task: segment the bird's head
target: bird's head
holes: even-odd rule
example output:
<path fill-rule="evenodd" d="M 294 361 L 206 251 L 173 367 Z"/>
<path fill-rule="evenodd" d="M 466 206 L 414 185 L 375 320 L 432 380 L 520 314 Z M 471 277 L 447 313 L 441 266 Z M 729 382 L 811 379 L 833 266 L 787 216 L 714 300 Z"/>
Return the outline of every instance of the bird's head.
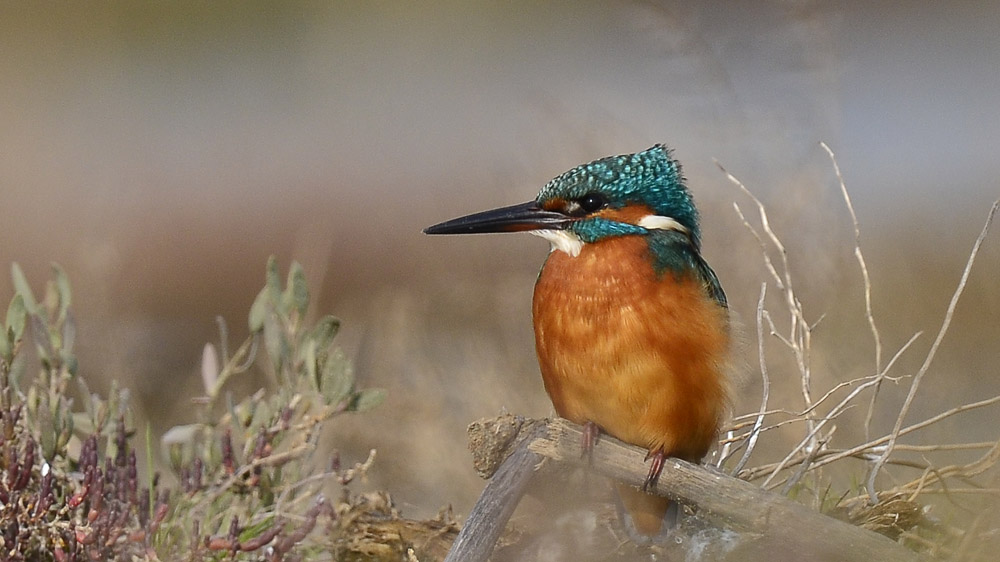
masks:
<path fill-rule="evenodd" d="M 549 240 L 555 248 L 575 257 L 583 246 L 610 237 L 630 235 L 643 235 L 655 230 L 670 230 L 685 234 L 696 249 L 700 243 L 698 214 L 691 196 L 685 185 L 680 166 L 665 146 L 657 145 L 641 152 L 604 158 L 574 168 L 553 179 L 543 187 L 534 201 L 465 216 L 429 227 L 423 231 L 428 234 L 449 234 L 528 231 Z"/>

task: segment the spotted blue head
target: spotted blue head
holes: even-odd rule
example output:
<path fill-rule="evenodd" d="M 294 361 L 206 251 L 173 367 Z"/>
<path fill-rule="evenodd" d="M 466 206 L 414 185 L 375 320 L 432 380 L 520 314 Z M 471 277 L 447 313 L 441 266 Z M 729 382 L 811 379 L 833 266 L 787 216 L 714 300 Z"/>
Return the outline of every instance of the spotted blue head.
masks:
<path fill-rule="evenodd" d="M 684 182 L 680 165 L 664 145 L 656 145 L 645 151 L 603 158 L 574 168 L 553 179 L 543 187 L 534 201 L 465 216 L 429 227 L 423 231 L 428 234 L 447 234 L 528 231 L 548 239 L 555 249 L 562 250 L 571 255 L 577 255 L 584 244 L 594 243 L 609 237 L 646 234 L 666 230 L 682 234 L 697 253 L 700 243 L 699 218 L 693 200 Z"/>

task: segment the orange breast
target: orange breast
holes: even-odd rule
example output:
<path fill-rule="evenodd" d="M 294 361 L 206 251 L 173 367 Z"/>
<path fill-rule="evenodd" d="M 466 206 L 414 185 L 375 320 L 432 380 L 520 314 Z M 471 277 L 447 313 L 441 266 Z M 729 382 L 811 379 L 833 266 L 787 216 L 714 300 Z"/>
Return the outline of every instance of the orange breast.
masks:
<path fill-rule="evenodd" d="M 577 258 L 556 250 L 550 254 L 534 289 L 533 312 L 537 351 L 544 385 L 559 415 L 577 423 L 592 421 L 609 434 L 624 441 L 653 450 L 662 447 L 668 455 L 699 461 L 713 442 L 726 403 L 725 365 L 729 346 L 726 310 L 708 297 L 695 275 L 677 277 L 669 271 L 658 277 L 650 264 L 646 242 L 640 236 L 623 236 L 585 245 Z"/>

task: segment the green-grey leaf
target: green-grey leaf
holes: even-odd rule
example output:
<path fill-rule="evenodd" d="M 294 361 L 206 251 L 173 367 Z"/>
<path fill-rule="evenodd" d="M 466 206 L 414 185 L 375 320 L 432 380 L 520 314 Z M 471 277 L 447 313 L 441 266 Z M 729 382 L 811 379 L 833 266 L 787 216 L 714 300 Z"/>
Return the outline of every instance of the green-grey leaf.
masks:
<path fill-rule="evenodd" d="M 301 316 L 305 315 L 309 301 L 309 293 L 306 279 L 304 271 L 301 265 L 297 262 L 293 262 L 289 271 L 287 286 L 286 290 L 291 296 L 291 302 L 293 307 Z"/>
<path fill-rule="evenodd" d="M 280 376 L 281 367 L 286 361 L 286 353 L 289 346 L 284 331 L 277 319 L 274 315 L 268 315 L 265 320 L 263 334 L 265 349 L 275 368 Z"/>
<path fill-rule="evenodd" d="M 94 415 L 94 401 L 100 401 L 100 398 L 95 394 L 91 394 L 89 387 L 85 381 L 84 376 L 76 379 L 77 384 L 79 388 L 79 393 L 84 399 L 83 403 L 86 415 L 92 418 Z"/>
<path fill-rule="evenodd" d="M 75 416 L 68 409 L 63 417 L 62 430 L 57 441 L 57 451 L 64 454 L 66 446 L 67 446 L 73 433 L 74 429 Z"/>
<path fill-rule="evenodd" d="M 65 351 L 60 354 L 62 363 L 67 371 L 71 376 L 75 376 L 78 370 L 78 361 L 75 355 L 71 353 Z"/>
<path fill-rule="evenodd" d="M 17 262 L 14 262 L 11 267 L 12 273 L 12 280 L 16 293 L 23 296 L 24 304 L 28 312 L 33 312 L 37 307 L 37 303 L 29 284 L 22 270 Z"/>
<path fill-rule="evenodd" d="M 356 394 L 352 403 L 352 409 L 361 412 L 369 410 L 379 405 L 384 401 L 386 394 L 385 390 L 380 388 L 369 388 L 361 391 Z"/>
<path fill-rule="evenodd" d="M 90 415 L 85 412 L 78 412 L 73 414 L 73 425 L 78 434 L 83 439 L 87 436 L 95 432 L 96 428 Z"/>
<path fill-rule="evenodd" d="M 25 402 L 27 406 L 28 412 L 31 417 L 35 417 L 38 415 L 40 400 L 38 385 L 29 385 L 27 395 Z"/>
<path fill-rule="evenodd" d="M 250 309 L 249 316 L 249 328 L 252 333 L 259 333 L 263 328 L 265 319 L 269 311 L 269 290 L 265 287 L 259 292 Z"/>
<path fill-rule="evenodd" d="M 230 414 L 231 435 L 240 435 L 246 418 L 252 416 L 251 406 L 245 401 L 238 404 L 235 402 L 231 391 L 227 391 L 225 395 L 226 407 Z M 249 419 L 246 419 L 246 423 L 249 423 Z"/>
<path fill-rule="evenodd" d="M 51 391 L 48 402 L 50 414 L 52 418 L 54 426 L 58 429 L 60 427 L 59 422 L 61 418 L 62 404 L 61 396 Z"/>
<path fill-rule="evenodd" d="M 317 345 L 315 340 L 308 340 L 302 348 L 302 359 L 305 366 L 307 378 L 309 379 L 311 386 L 313 390 L 319 390 L 321 383 L 317 367 Z"/>
<path fill-rule="evenodd" d="M 63 352 L 67 354 L 71 352 L 75 341 L 76 329 L 74 314 L 69 310 L 62 318 L 62 324 L 61 339 Z"/>
<path fill-rule="evenodd" d="M 162 450 L 169 455 L 170 450 L 175 446 L 180 447 L 189 446 L 194 443 L 197 438 L 205 432 L 205 426 L 201 424 L 177 425 L 169 429 L 160 439 Z"/>
<path fill-rule="evenodd" d="M 205 396 L 212 396 L 215 391 L 220 372 L 219 365 L 219 358 L 214 345 L 211 343 L 206 343 L 204 347 L 200 369 Z"/>
<path fill-rule="evenodd" d="M 329 346 L 339 330 L 340 324 L 340 320 L 332 315 L 327 315 L 320 319 L 312 331 L 311 338 L 316 342 L 317 348 L 321 351 L 325 351 Z"/>
<path fill-rule="evenodd" d="M 58 315 L 57 317 L 60 321 L 66 318 L 67 312 L 71 304 L 71 291 L 69 281 L 63 269 L 57 264 L 53 262 L 52 268 L 55 281 L 55 285 L 58 295 Z"/>
<path fill-rule="evenodd" d="M 336 404 L 348 397 L 354 386 L 353 377 L 346 359 L 340 352 L 328 354 L 322 368 L 322 378 L 321 391 L 328 404 Z"/>
<path fill-rule="evenodd" d="M 276 258 L 273 254 L 268 260 L 266 272 L 266 287 L 271 297 L 273 303 L 278 303 L 279 301 L 282 289 L 280 275 Z"/>
<path fill-rule="evenodd" d="M 15 341 L 19 340 L 22 338 L 26 324 L 27 312 L 23 294 L 17 293 L 12 299 L 7 311 L 6 318 L 6 325 Z"/>
<path fill-rule="evenodd" d="M 57 434 L 50 425 L 49 427 L 43 428 L 40 434 L 40 443 L 42 450 L 43 457 L 48 460 L 54 459 L 55 455 L 57 436 Z"/>
<path fill-rule="evenodd" d="M 33 312 L 29 317 L 32 327 L 33 338 L 36 343 L 40 358 L 44 361 L 51 361 L 55 355 L 54 346 L 52 340 L 52 335 L 49 329 L 45 317 Z"/>

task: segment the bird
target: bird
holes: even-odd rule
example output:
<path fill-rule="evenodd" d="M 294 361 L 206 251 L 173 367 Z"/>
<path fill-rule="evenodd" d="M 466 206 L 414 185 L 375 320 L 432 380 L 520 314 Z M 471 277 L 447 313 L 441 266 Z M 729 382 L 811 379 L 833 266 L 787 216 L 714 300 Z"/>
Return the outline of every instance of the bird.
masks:
<path fill-rule="evenodd" d="M 646 540 L 664 536 L 676 521 L 676 504 L 646 491 L 656 484 L 666 457 L 700 462 L 715 442 L 729 402 L 728 368 L 731 343 L 729 305 L 718 277 L 701 255 L 700 217 L 678 161 L 664 144 L 657 144 L 644 151 L 601 158 L 566 171 L 543 186 L 533 201 L 459 217 L 425 228 L 425 234 L 466 234 L 525 231 L 546 239 L 552 246 L 533 287 L 532 316 L 537 356 L 544 386 L 558 416 L 584 426 L 582 449 L 588 454 L 602 433 L 648 450 L 649 472 L 642 488 L 617 483 L 619 512 L 631 537 Z"/>

